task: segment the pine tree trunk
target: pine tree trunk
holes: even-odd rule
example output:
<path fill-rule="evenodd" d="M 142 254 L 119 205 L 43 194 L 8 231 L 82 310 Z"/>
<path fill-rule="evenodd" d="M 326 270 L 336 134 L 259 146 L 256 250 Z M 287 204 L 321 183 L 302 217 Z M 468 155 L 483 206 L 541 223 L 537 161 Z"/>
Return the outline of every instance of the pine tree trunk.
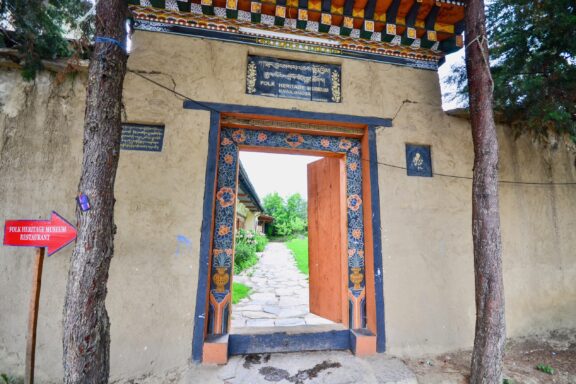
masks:
<path fill-rule="evenodd" d="M 114 201 L 114 186 L 120 151 L 122 92 L 126 68 L 127 54 L 118 46 L 109 42 L 97 42 L 90 62 L 84 128 L 84 149 L 79 191 L 89 197 L 92 209 L 82 213 L 77 207 L 78 238 L 71 260 L 67 286 L 64 313 L 63 358 L 65 383 L 107 383 L 109 374 L 110 324 L 105 305 L 109 267 L 113 252 L 113 243 L 115 228 L 113 219 Z M 98 2 L 96 9 L 96 36 L 112 38 L 123 44 L 126 40 L 126 26 L 127 7 L 124 0 L 107 0 Z"/>
<path fill-rule="evenodd" d="M 484 7 L 484 0 L 468 0 L 465 13 L 466 33 L 466 62 L 468 79 L 470 114 L 475 157 L 474 163 L 472 207 L 473 211 L 472 231 L 473 235 L 476 299 L 476 321 L 474 345 L 471 368 L 470 384 L 502 384 L 502 363 L 505 341 L 504 294 L 502 270 L 500 225 L 498 191 L 498 143 L 493 114 L 492 80 L 490 74 Z"/>

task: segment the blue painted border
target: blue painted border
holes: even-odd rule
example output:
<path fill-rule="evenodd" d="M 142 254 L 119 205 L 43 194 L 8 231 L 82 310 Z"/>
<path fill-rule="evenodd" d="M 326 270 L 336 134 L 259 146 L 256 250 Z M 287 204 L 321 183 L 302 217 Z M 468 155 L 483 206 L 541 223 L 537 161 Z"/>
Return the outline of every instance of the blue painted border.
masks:
<path fill-rule="evenodd" d="M 371 194 L 373 238 L 373 252 L 375 280 L 376 315 L 377 327 L 377 352 L 386 352 L 385 315 L 383 277 L 382 246 L 381 236 L 380 197 L 379 189 L 376 136 L 375 127 L 368 127 L 368 137 L 370 160 L 370 172 Z"/>
<path fill-rule="evenodd" d="M 192 351 L 192 360 L 196 362 L 202 362 L 202 352 L 204 340 L 204 332 L 206 319 L 207 315 L 206 310 L 206 306 L 208 295 L 208 285 L 211 235 L 212 228 L 214 197 L 214 189 L 216 174 L 218 141 L 220 114 L 216 112 L 211 112 L 210 117 L 210 123 L 208 152 L 205 179 L 205 185 L 203 209 L 203 217 L 201 229 L 200 248 L 200 256 L 198 278 L 198 286 L 196 294 L 196 303 L 193 334 Z"/>
<path fill-rule="evenodd" d="M 183 106 L 185 109 L 206 110 L 210 110 L 214 112 L 236 113 L 255 114 L 291 118 L 297 118 L 315 120 L 331 121 L 343 123 L 349 123 L 366 125 L 371 126 L 377 126 L 392 127 L 392 119 L 375 117 L 350 115 L 304 111 L 292 109 L 283 109 L 229 104 L 206 102 L 198 102 L 190 100 L 185 100 Z"/>
<path fill-rule="evenodd" d="M 239 355 L 255 353 L 289 352 L 300 351 L 339 350 L 347 350 L 351 349 L 350 330 L 336 330 L 323 332 L 296 334 L 289 334 L 285 332 L 279 332 L 264 334 L 249 335 L 229 334 L 229 355 Z"/>

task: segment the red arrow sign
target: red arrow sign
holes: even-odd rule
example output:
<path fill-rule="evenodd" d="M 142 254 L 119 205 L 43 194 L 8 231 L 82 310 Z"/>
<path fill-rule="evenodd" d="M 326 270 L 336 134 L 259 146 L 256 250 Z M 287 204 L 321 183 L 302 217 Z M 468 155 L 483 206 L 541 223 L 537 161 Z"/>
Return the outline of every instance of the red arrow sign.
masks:
<path fill-rule="evenodd" d="M 53 211 L 50 220 L 8 220 L 5 222 L 4 235 L 4 245 L 15 246 L 42 247 L 47 247 L 48 256 L 50 256 L 75 240 L 76 236 L 76 228 L 63 218 L 57 213 Z"/>

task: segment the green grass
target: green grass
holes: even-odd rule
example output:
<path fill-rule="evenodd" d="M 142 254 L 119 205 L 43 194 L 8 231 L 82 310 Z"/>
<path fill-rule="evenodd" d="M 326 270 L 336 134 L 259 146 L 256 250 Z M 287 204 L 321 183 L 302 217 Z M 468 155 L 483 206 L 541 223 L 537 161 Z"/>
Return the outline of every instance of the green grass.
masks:
<path fill-rule="evenodd" d="M 549 365 L 544 364 L 540 364 L 536 366 L 536 369 L 542 372 L 552 375 L 554 374 L 554 369 Z"/>
<path fill-rule="evenodd" d="M 239 303 L 241 300 L 249 296 L 250 292 L 251 292 L 252 288 L 246 285 L 239 283 L 235 282 L 233 283 L 232 292 L 232 303 L 235 304 Z"/>
<path fill-rule="evenodd" d="M 24 379 L 23 378 L 19 378 L 2 373 L 1 375 L 0 373 L 0 384 L 22 384 L 24 383 Z"/>
<path fill-rule="evenodd" d="M 286 243 L 287 247 L 291 250 L 296 261 L 298 269 L 307 276 L 309 275 L 308 252 L 308 238 L 307 237 L 303 238 L 299 238 L 291 240 Z"/>

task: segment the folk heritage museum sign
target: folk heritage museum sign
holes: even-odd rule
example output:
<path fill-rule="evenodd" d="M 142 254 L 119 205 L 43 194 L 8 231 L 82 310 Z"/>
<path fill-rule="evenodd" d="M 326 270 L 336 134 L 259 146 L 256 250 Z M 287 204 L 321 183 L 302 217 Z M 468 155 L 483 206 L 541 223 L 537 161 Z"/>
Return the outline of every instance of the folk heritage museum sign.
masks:
<path fill-rule="evenodd" d="M 267 96 L 273 97 L 337 103 L 341 102 L 341 69 L 339 65 L 322 64 L 316 63 L 293 61 L 266 57 L 248 56 L 246 92 L 248 94 Z"/>

